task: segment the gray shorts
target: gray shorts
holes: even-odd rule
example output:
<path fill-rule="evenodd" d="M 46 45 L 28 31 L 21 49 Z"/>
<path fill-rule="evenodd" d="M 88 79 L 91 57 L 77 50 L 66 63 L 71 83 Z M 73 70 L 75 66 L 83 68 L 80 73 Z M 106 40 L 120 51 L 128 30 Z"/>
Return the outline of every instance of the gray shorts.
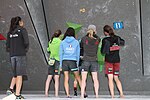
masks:
<path fill-rule="evenodd" d="M 78 69 L 76 61 L 72 60 L 63 60 L 62 65 L 62 70 L 65 71 L 71 71 L 72 72 L 79 71 L 79 67 Z"/>
<path fill-rule="evenodd" d="M 99 65 L 97 61 L 83 61 L 82 66 L 80 68 L 81 72 L 85 72 L 83 71 L 90 72 L 98 72 L 99 68 Z"/>
<path fill-rule="evenodd" d="M 26 76 L 26 70 L 27 64 L 27 60 L 26 56 L 13 56 L 15 57 L 11 57 L 11 63 L 13 71 L 13 73 L 14 77 L 19 76 Z"/>
<path fill-rule="evenodd" d="M 48 75 L 58 75 L 58 73 L 59 72 L 55 72 L 57 70 L 58 71 L 59 69 L 60 62 L 56 60 L 55 61 L 55 62 L 53 66 L 49 66 L 48 69 Z"/>

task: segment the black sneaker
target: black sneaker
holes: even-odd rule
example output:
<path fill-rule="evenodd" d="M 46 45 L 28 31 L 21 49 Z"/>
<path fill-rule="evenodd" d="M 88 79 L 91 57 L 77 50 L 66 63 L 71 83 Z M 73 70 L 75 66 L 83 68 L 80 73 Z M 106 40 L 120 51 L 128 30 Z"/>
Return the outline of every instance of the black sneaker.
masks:
<path fill-rule="evenodd" d="M 24 100 L 25 98 L 21 95 L 17 96 L 16 95 L 16 100 Z"/>
<path fill-rule="evenodd" d="M 84 94 L 84 98 L 87 98 L 89 96 L 86 94 Z"/>
<path fill-rule="evenodd" d="M 14 91 L 14 90 L 9 88 L 6 92 L 7 95 L 9 95 L 15 92 Z"/>
<path fill-rule="evenodd" d="M 74 91 L 74 96 L 77 96 L 77 91 Z"/>
<path fill-rule="evenodd" d="M 67 98 L 73 98 L 71 96 L 67 96 Z"/>
<path fill-rule="evenodd" d="M 74 87 L 74 96 L 77 96 L 77 87 Z"/>

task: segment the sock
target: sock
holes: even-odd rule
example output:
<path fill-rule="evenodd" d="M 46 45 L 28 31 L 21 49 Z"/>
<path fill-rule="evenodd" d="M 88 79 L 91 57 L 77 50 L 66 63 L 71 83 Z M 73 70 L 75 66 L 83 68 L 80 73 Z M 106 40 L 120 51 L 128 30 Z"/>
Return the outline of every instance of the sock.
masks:
<path fill-rule="evenodd" d="M 77 87 L 74 87 L 74 91 L 77 91 Z"/>
<path fill-rule="evenodd" d="M 74 87 L 74 95 L 77 96 L 77 87 Z"/>

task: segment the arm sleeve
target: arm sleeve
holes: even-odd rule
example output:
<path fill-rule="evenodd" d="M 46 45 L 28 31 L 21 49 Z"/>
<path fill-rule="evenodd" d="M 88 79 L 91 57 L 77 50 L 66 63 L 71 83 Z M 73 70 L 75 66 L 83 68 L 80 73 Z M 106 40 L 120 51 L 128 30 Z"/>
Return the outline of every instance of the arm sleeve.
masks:
<path fill-rule="evenodd" d="M 96 33 L 94 36 L 100 43 L 101 40 L 99 36 L 98 37 Z"/>
<path fill-rule="evenodd" d="M 24 43 L 26 51 L 28 51 L 29 47 L 29 42 L 28 33 L 26 29 L 23 29 L 22 31 L 23 35 Z"/>
<path fill-rule="evenodd" d="M 63 46 L 61 41 L 59 53 L 60 57 L 60 68 L 62 68 L 62 64 L 63 56 Z"/>
<path fill-rule="evenodd" d="M 48 42 L 47 52 L 50 53 L 50 42 Z"/>
<path fill-rule="evenodd" d="M 124 40 L 120 37 L 118 37 L 118 42 L 119 46 L 124 46 L 125 44 L 125 40 Z"/>
<path fill-rule="evenodd" d="M 105 43 L 104 42 L 104 38 L 102 41 L 101 49 L 101 53 L 104 54 L 103 51 Z"/>
<path fill-rule="evenodd" d="M 110 44 L 108 40 L 104 39 L 102 41 L 101 53 L 104 54 L 109 54 L 110 50 Z"/>
<path fill-rule="evenodd" d="M 101 42 L 101 40 L 98 36 L 98 41 Z"/>
<path fill-rule="evenodd" d="M 10 52 L 10 40 L 9 33 L 7 33 L 7 37 L 6 44 L 6 51 L 9 52 Z"/>
<path fill-rule="evenodd" d="M 83 48 L 83 39 L 81 39 L 80 46 L 80 56 L 83 56 L 84 51 Z"/>
<path fill-rule="evenodd" d="M 78 41 L 77 50 L 77 66 L 79 66 L 80 53 L 80 45 Z"/>

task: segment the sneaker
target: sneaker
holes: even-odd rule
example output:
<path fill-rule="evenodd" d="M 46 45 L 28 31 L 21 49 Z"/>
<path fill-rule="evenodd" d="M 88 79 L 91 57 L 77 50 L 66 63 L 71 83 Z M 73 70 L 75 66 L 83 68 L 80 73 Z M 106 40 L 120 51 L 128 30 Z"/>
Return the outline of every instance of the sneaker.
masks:
<path fill-rule="evenodd" d="M 77 87 L 74 87 L 74 96 L 77 96 Z"/>
<path fill-rule="evenodd" d="M 21 98 L 25 99 L 25 97 L 21 95 L 20 94 Z"/>
<path fill-rule="evenodd" d="M 77 91 L 74 91 L 74 96 L 77 96 Z"/>
<path fill-rule="evenodd" d="M 84 94 L 84 98 L 87 98 L 89 96 L 86 94 Z"/>
<path fill-rule="evenodd" d="M 25 98 L 21 95 L 17 96 L 16 95 L 16 100 L 24 100 Z"/>
<path fill-rule="evenodd" d="M 73 98 L 71 96 L 67 96 L 67 98 Z"/>
<path fill-rule="evenodd" d="M 6 92 L 7 95 L 9 95 L 15 92 L 14 91 L 13 89 L 8 89 Z"/>

